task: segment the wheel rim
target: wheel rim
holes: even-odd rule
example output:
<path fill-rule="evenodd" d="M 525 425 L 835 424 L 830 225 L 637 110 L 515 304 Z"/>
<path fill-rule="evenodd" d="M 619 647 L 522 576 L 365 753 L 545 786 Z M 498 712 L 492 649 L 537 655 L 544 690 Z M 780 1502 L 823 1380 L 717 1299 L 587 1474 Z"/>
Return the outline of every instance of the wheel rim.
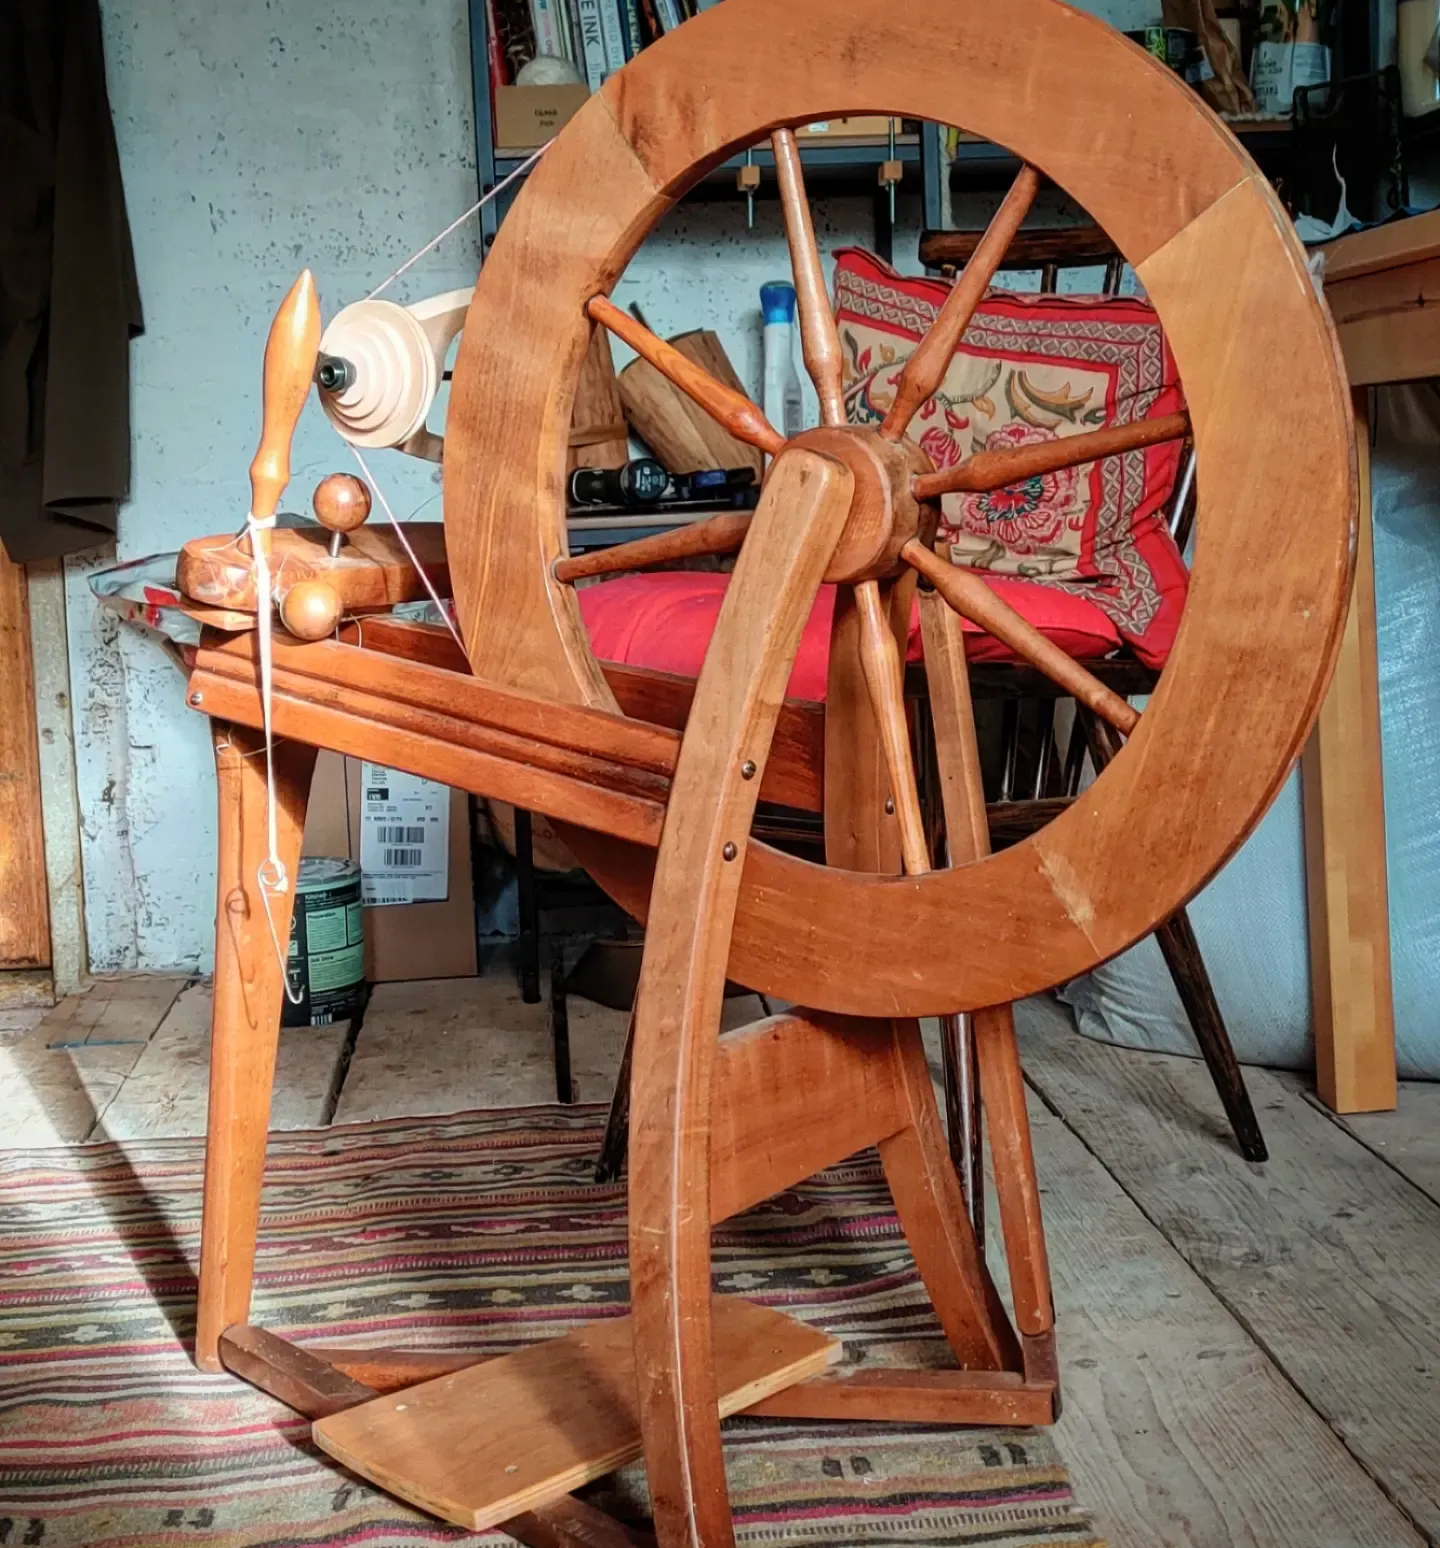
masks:
<path fill-rule="evenodd" d="M 853 1015 L 934 1014 L 1015 999 L 1087 970 L 1141 937 L 1189 898 L 1238 846 L 1278 790 L 1310 726 L 1334 657 L 1349 588 L 1356 496 L 1349 404 L 1333 332 L 1286 217 L 1246 153 L 1179 80 L 1104 24 L 1050 0 L 955 5 L 896 0 L 881 35 L 859 0 L 794 0 L 781 11 L 764 0 L 728 0 L 650 48 L 595 95 L 550 148 L 506 220 L 479 281 L 456 367 L 447 428 L 445 523 L 458 614 L 476 675 L 542 695 L 614 709 L 569 589 L 552 580 L 549 564 L 564 551 L 564 471 L 574 387 L 589 335 L 585 301 L 610 289 L 649 230 L 691 182 L 772 127 L 863 111 L 954 122 L 1010 149 L 1058 183 L 1106 229 L 1139 275 L 1167 330 L 1189 401 L 1200 470 L 1197 554 L 1186 611 L 1168 667 L 1134 737 L 1100 781 L 1033 838 L 973 865 L 913 878 L 865 876 L 799 861 L 751 842 L 732 956 L 731 975 L 762 991 Z M 624 905 L 643 915 L 653 857 L 601 835 L 574 835 L 577 856 Z M 1067 114 L 1047 112 L 1055 81 L 1067 82 Z"/>

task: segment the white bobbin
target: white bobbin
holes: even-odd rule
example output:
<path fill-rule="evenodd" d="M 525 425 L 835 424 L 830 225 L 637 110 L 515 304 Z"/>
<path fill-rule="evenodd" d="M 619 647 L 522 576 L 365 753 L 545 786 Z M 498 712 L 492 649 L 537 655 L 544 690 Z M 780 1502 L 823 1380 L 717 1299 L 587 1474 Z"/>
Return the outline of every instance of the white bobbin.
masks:
<path fill-rule="evenodd" d="M 395 447 L 438 462 L 444 442 L 426 429 L 426 421 L 442 380 L 446 356 L 464 321 L 474 287 L 432 297 L 408 307 L 387 300 L 366 299 L 342 309 L 326 329 L 320 345 L 321 354 L 342 358 L 352 369 L 351 381 L 338 390 L 319 389 L 323 410 L 342 437 L 360 448 Z"/>

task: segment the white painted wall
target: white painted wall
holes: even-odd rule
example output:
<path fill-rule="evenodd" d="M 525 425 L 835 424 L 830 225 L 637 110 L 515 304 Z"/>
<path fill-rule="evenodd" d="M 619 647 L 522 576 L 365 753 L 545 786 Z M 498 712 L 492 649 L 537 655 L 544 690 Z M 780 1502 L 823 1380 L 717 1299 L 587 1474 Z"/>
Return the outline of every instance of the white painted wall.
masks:
<path fill-rule="evenodd" d="M 258 427 L 260 361 L 269 317 L 300 266 L 315 268 L 327 314 L 365 292 L 475 197 L 468 31 L 463 0 L 297 0 L 224 6 L 212 0 L 103 0 L 108 73 L 147 324 L 133 351 L 133 497 L 121 513 L 118 558 L 136 558 L 242 522 L 248 497 L 245 475 Z M 152 642 L 123 629 L 92 603 L 86 578 L 113 558 L 108 552 L 68 564 L 69 627 L 89 942 L 96 971 L 208 967 L 213 917 L 213 782 L 205 720 L 184 708 L 181 675 Z M 662 334 L 705 325 L 719 333 L 743 378 L 759 389 L 758 284 L 787 272 L 777 207 L 764 201 L 751 234 L 740 201 L 680 209 L 637 257 L 617 296 L 638 299 Z M 405 300 L 471 282 L 477 257 L 473 232 L 463 232 L 410 273 L 395 294 Z M 322 474 L 347 464 L 341 446 L 312 406 L 297 438 L 292 502 L 299 505 Z M 401 515 L 439 498 L 428 469 L 383 453 L 376 468 Z M 869 201 L 839 200 L 817 206 L 817 230 L 824 246 L 871 242 Z M 1094 0 L 1089 7 L 1124 27 L 1156 21 L 1159 0 Z M 918 202 L 904 200 L 895 251 L 913 254 Z"/>

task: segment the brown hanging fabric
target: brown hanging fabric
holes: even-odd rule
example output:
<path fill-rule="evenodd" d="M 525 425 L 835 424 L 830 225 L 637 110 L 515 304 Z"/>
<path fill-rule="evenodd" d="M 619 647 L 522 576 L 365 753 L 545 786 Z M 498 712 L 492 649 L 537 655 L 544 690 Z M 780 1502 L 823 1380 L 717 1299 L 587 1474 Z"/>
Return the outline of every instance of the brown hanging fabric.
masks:
<path fill-rule="evenodd" d="M 104 542 L 115 531 L 117 505 L 128 493 L 130 467 L 129 340 L 141 331 L 141 310 L 106 86 L 98 0 L 10 0 L 0 8 L 0 398 L 0 541 L 15 562 L 52 557 Z"/>

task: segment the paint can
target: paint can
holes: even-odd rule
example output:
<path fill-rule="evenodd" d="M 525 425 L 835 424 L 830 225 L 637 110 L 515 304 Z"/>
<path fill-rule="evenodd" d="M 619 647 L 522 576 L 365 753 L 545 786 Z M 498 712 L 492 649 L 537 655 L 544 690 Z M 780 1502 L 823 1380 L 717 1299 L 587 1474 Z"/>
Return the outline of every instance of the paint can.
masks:
<path fill-rule="evenodd" d="M 361 867 L 349 859 L 306 857 L 300 861 L 291 926 L 287 966 L 289 990 L 282 1012 L 282 1026 L 321 1026 L 354 1018 L 366 1001 Z"/>

